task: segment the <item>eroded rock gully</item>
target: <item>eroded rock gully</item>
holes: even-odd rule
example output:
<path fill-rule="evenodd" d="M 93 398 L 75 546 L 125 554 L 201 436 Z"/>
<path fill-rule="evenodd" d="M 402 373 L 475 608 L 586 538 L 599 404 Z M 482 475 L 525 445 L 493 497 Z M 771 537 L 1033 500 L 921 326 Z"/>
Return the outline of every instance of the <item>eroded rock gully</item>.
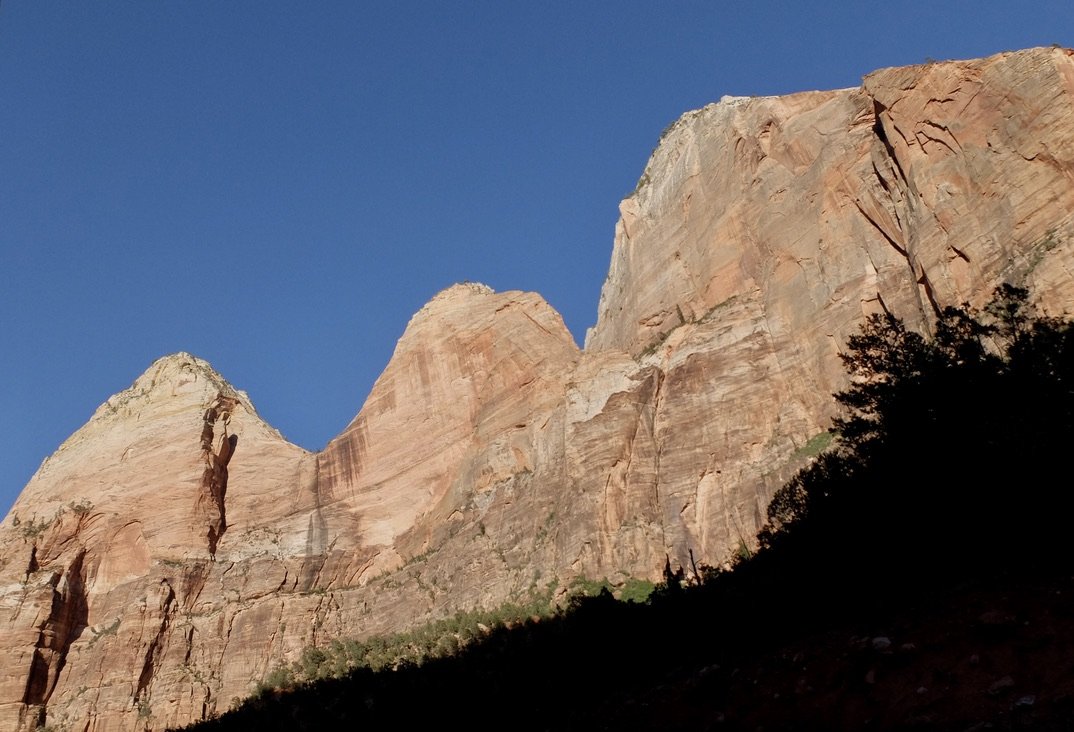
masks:
<path fill-rule="evenodd" d="M 215 559 L 217 545 L 227 528 L 226 511 L 226 497 L 228 478 L 228 465 L 235 451 L 238 440 L 238 434 L 228 434 L 231 412 L 237 404 L 237 399 L 220 393 L 207 410 L 203 418 L 204 424 L 201 437 L 201 447 L 206 464 L 202 479 L 202 491 L 198 494 L 197 510 L 204 518 L 207 528 L 207 546 L 210 557 Z M 218 422 L 222 431 L 218 441 L 216 435 Z"/>
<path fill-rule="evenodd" d="M 109 399 L 36 473 L 0 527 L 0 728 L 29 729 L 40 723 L 76 730 L 159 729 L 214 714 L 243 696 L 278 663 L 294 660 L 306 645 L 394 630 L 476 605 L 491 605 L 573 577 L 656 576 L 666 558 L 719 562 L 755 535 L 772 492 L 808 458 L 802 448 L 829 425 L 832 392 L 844 384 L 837 352 L 865 315 L 884 309 L 927 331 L 936 308 L 965 301 L 980 305 L 1001 280 L 1028 286 L 1046 314 L 1066 314 L 1072 301 L 1071 213 L 1074 209 L 1074 60 L 1064 49 L 1036 49 L 979 60 L 880 70 L 854 89 L 766 98 L 730 98 L 683 116 L 660 141 L 633 195 L 624 200 L 596 323 L 580 352 L 557 314 L 538 295 L 460 284 L 438 294 L 412 318 L 387 367 L 353 422 L 319 454 L 292 446 L 259 418 L 248 399 L 193 355 L 178 354 L 159 360 L 127 390 Z"/>

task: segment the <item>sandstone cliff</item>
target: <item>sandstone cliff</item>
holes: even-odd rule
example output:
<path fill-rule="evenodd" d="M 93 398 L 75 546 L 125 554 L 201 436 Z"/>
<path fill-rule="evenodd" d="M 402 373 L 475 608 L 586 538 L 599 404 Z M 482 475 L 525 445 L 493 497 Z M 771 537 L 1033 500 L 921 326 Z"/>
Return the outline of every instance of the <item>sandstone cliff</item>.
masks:
<path fill-rule="evenodd" d="M 596 324 L 580 352 L 556 313 L 536 295 L 460 284 L 438 295 L 415 315 L 357 418 L 323 452 L 314 455 L 290 444 L 258 417 L 248 399 L 195 357 L 180 353 L 157 361 L 130 389 L 112 398 L 40 468 L 0 526 L 0 646 L 8 662 L 0 673 L 0 728 L 31 729 L 40 722 L 77 730 L 157 729 L 214 714 L 308 644 L 399 628 L 464 607 L 494 604 L 579 575 L 617 579 L 655 573 L 669 554 L 719 563 L 756 533 L 769 495 L 800 464 L 829 423 L 832 392 L 844 383 L 837 352 L 865 314 L 884 309 L 927 331 L 934 309 L 966 300 L 979 305 L 1003 279 L 1030 287 L 1045 313 L 1064 314 L 1074 300 L 1071 237 L 1074 190 L 1074 55 L 1063 49 L 1037 49 L 983 59 L 877 71 L 860 88 L 771 98 L 729 98 L 681 117 L 662 138 L 632 196 L 624 201 Z"/>

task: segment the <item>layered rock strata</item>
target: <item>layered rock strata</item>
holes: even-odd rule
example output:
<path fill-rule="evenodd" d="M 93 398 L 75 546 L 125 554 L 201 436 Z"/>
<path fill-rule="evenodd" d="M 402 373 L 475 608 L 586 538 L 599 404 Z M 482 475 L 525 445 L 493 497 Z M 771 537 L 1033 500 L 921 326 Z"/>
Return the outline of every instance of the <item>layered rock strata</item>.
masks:
<path fill-rule="evenodd" d="M 0 672 L 0 727 L 93 730 L 159 729 L 215 714 L 308 645 L 402 628 L 458 609 L 498 603 L 574 577 L 654 576 L 669 555 L 717 563 L 752 541 L 772 492 L 806 459 L 831 417 L 831 393 L 845 383 L 837 352 L 868 312 L 888 311 L 927 331 L 936 308 L 965 301 L 980 305 L 1001 280 L 1028 286 L 1045 313 L 1066 314 L 1073 301 L 1071 237 L 1074 190 L 1074 57 L 1064 49 L 1037 49 L 983 59 L 877 71 L 855 89 L 767 98 L 730 98 L 683 116 L 662 138 L 632 196 L 623 202 L 596 325 L 579 352 L 558 315 L 536 295 L 461 284 L 442 292 L 414 316 L 357 418 L 316 455 L 290 444 L 259 418 L 247 398 L 196 357 L 181 353 L 158 361 L 126 391 L 110 399 L 38 471 L 0 526 L 0 648 L 8 662 Z"/>

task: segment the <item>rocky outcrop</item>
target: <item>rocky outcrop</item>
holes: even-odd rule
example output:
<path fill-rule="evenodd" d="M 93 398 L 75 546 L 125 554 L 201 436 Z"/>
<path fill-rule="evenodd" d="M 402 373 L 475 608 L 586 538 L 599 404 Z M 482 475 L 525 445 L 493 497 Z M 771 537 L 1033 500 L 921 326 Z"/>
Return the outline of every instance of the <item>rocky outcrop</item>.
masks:
<path fill-rule="evenodd" d="M 319 455 L 292 446 L 259 418 L 247 398 L 196 357 L 180 353 L 158 361 L 128 390 L 111 399 L 39 469 L 1 527 L 0 642 L 11 660 L 0 678 L 0 728 L 29 729 L 39 723 L 82 729 L 161 728 L 210 715 L 250 692 L 275 664 L 329 638 L 395 629 L 424 617 L 501 600 L 530 588 L 533 550 L 518 539 L 533 532 L 536 465 L 562 466 L 562 458 L 536 452 L 563 449 L 550 413 L 559 407 L 579 352 L 558 315 L 534 294 L 493 292 L 481 285 L 460 285 L 444 291 L 416 314 L 356 420 Z"/>
<path fill-rule="evenodd" d="M 126 391 L 105 402 L 88 422 L 44 462 L 4 521 L 0 560 L 0 640 L 8 660 L 0 678 L 0 728 L 18 729 L 46 719 L 53 726 L 94 729 L 99 710 L 104 728 L 119 728 L 122 716 L 147 719 L 148 700 L 162 670 L 175 681 L 183 671 L 168 663 L 180 602 L 193 609 L 195 601 L 189 579 L 210 563 L 227 526 L 228 487 L 234 492 L 239 513 L 249 523 L 250 505 L 269 497 L 285 497 L 306 452 L 288 443 L 258 418 L 246 396 L 223 381 L 206 363 L 184 353 L 158 361 Z M 250 559 L 260 550 L 249 540 L 235 543 L 235 555 Z M 176 700 L 186 715 L 198 711 L 192 699 Z M 185 693 L 193 696 L 196 684 L 189 682 Z"/>
<path fill-rule="evenodd" d="M 966 300 L 979 305 L 1001 280 L 1029 286 L 1049 314 L 1063 314 L 1072 302 L 1071 237 L 1074 185 L 1074 57 L 1063 49 L 1038 49 L 979 60 L 881 70 L 855 89 L 768 98 L 728 99 L 686 115 L 668 130 L 622 211 L 596 324 L 579 352 L 558 315 L 538 296 L 467 284 L 445 289 L 415 315 L 356 419 L 319 454 L 294 447 L 260 419 L 247 398 L 196 357 L 181 353 L 158 361 L 126 391 L 110 399 L 42 465 L 0 527 L 0 645 L 8 662 L 0 672 L 0 728 L 28 730 L 41 723 L 77 730 L 158 729 L 215 714 L 246 694 L 278 663 L 294 660 L 305 646 L 400 628 L 467 607 L 495 604 L 581 575 L 619 580 L 658 573 L 666 554 L 717 563 L 753 539 L 770 495 L 822 442 L 831 412 L 830 393 L 844 384 L 837 352 L 867 313 L 888 310 L 926 331 L 936 308 Z"/>
<path fill-rule="evenodd" d="M 1074 303 L 1071 272 L 1074 199 L 1074 60 L 1067 49 L 1037 49 L 976 60 L 880 70 L 866 77 L 861 88 L 769 98 L 730 98 L 683 116 L 668 130 L 649 162 L 634 194 L 622 203 L 609 275 L 602 291 L 597 325 L 589 332 L 585 349 L 590 357 L 625 351 L 662 374 L 664 387 L 655 408 L 657 490 L 663 501 L 667 550 L 681 554 L 688 543 L 712 561 L 755 533 L 765 503 L 807 441 L 827 428 L 832 394 L 845 383 L 838 352 L 866 314 L 885 310 L 926 331 L 937 308 L 967 301 L 980 306 L 1002 280 L 1029 287 L 1044 313 L 1063 315 Z"/>

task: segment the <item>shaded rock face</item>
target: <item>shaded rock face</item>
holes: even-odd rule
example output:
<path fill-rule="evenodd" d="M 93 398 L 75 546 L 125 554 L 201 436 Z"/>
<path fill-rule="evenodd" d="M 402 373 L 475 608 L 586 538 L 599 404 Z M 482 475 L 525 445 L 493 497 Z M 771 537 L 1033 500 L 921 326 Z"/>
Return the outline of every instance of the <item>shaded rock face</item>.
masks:
<path fill-rule="evenodd" d="M 807 459 L 801 447 L 829 425 L 832 392 L 845 383 L 837 352 L 867 313 L 886 310 L 927 331 L 936 308 L 965 301 L 980 305 L 1001 280 L 1027 285 L 1047 314 L 1064 315 L 1072 301 L 1071 212 L 1074 208 L 1074 60 L 1065 49 L 1038 49 L 979 60 L 883 70 L 866 77 L 861 88 L 772 98 L 729 99 L 683 116 L 662 139 L 633 195 L 624 201 L 597 321 L 580 352 L 557 314 L 536 295 L 461 284 L 442 292 L 414 316 L 358 417 L 323 452 L 314 455 L 290 444 L 258 417 L 248 399 L 195 357 L 181 353 L 159 360 L 128 390 L 112 398 L 39 469 L 0 528 L 0 729 L 161 729 L 221 712 L 280 662 L 294 660 L 306 645 L 403 628 L 459 609 L 492 605 L 580 575 L 616 579 L 657 574 L 666 556 L 718 563 L 755 535 L 772 492 Z"/>

